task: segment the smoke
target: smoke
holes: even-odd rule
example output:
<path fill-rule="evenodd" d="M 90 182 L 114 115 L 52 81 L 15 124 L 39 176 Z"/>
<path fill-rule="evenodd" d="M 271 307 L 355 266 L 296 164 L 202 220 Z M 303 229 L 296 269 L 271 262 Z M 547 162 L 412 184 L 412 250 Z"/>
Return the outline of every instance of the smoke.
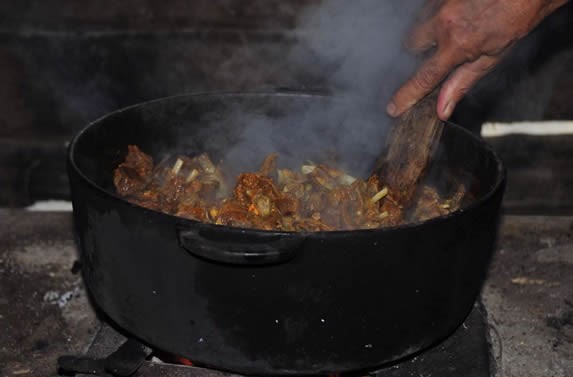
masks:
<path fill-rule="evenodd" d="M 232 148 L 224 159 L 234 172 L 256 167 L 265 155 L 276 151 L 280 153 L 279 164 L 295 165 L 309 159 L 318 162 L 336 159 L 337 165 L 359 176 L 367 175 L 382 150 L 385 136 L 391 121 L 385 112 L 385 106 L 391 95 L 412 73 L 417 63 L 416 59 L 404 51 L 402 42 L 423 0 L 407 1 L 349 0 L 323 0 L 300 15 L 297 29 L 298 41 L 283 59 L 324 84 L 323 88 L 332 93 L 333 101 L 316 101 L 316 106 L 311 105 L 302 110 L 298 109 L 279 118 L 245 112 L 239 108 L 230 115 L 235 121 L 246 125 L 240 141 Z"/>
<path fill-rule="evenodd" d="M 299 28 L 304 34 L 301 44 L 291 53 L 291 57 L 298 65 L 312 67 L 327 74 L 327 84 L 331 89 L 375 102 L 383 109 L 392 92 L 412 73 L 416 60 L 402 48 L 402 42 L 422 2 L 421 0 L 406 1 L 352 0 L 326 0 L 310 9 L 300 17 Z"/>

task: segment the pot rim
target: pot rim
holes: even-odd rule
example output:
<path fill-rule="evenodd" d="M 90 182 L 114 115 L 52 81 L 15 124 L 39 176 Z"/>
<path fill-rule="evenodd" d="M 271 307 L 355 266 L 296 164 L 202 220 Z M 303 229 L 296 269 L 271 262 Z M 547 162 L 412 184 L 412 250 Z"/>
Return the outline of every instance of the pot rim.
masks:
<path fill-rule="evenodd" d="M 388 232 L 408 230 L 455 219 L 465 212 L 472 211 L 489 201 L 498 191 L 503 190 L 507 177 L 506 169 L 501 159 L 489 144 L 461 126 L 446 120 L 447 127 L 453 127 L 458 131 L 463 133 L 486 150 L 495 160 L 497 169 L 495 183 L 486 193 L 465 207 L 447 214 L 425 220 L 400 225 L 369 229 L 343 230 L 308 232 L 280 231 L 237 227 L 207 223 L 189 219 L 146 208 L 129 202 L 120 196 L 101 187 L 85 175 L 76 163 L 75 156 L 77 143 L 89 129 L 118 114 L 142 107 L 161 102 L 168 102 L 175 99 L 201 97 L 247 97 L 272 96 L 276 97 L 341 98 L 341 94 L 333 96 L 327 94 L 290 91 L 286 92 L 276 91 L 250 91 L 246 92 L 208 92 L 186 93 L 154 99 L 138 103 L 112 111 L 100 117 L 89 123 L 72 138 L 69 144 L 67 156 L 68 164 L 83 181 L 96 190 L 111 199 L 151 213 L 173 219 L 182 226 L 202 227 L 203 229 L 244 231 L 293 237 L 297 236 L 304 237 L 330 237 L 372 233 L 373 232 Z"/>

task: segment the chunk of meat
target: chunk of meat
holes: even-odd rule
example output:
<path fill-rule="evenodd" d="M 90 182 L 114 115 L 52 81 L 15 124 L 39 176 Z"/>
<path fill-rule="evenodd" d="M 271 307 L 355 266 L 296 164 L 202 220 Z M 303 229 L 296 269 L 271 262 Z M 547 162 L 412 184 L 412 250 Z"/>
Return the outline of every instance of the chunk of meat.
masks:
<path fill-rule="evenodd" d="M 284 216 L 291 216 L 297 214 L 300 210 L 301 206 L 300 204 L 300 200 L 288 193 L 284 193 L 280 198 L 275 199 L 275 204 L 279 212 Z"/>
<path fill-rule="evenodd" d="M 215 224 L 241 227 L 250 227 L 251 221 L 248 209 L 238 203 L 234 201 L 228 200 L 230 201 L 224 201 L 219 210 L 215 220 Z"/>
<path fill-rule="evenodd" d="M 185 218 L 195 220 L 202 222 L 208 221 L 208 217 L 207 213 L 206 208 L 199 205 L 193 205 L 189 203 L 183 203 L 177 207 L 177 211 L 174 215 Z"/>
<path fill-rule="evenodd" d="M 269 177 L 276 172 L 278 155 L 277 153 L 272 153 L 265 158 L 259 170 L 259 174 Z"/>
<path fill-rule="evenodd" d="M 128 153 L 125 159 L 114 171 L 114 177 L 113 181 L 118 194 L 122 196 L 128 196 L 144 189 L 148 184 L 151 179 L 151 175 L 153 171 L 153 161 L 151 157 L 143 152 L 136 145 L 128 145 Z"/>
<path fill-rule="evenodd" d="M 255 173 L 243 173 L 238 177 L 234 192 L 235 199 L 242 205 L 249 206 L 257 195 L 265 195 L 273 200 L 280 197 L 280 191 L 274 183 L 271 178 Z"/>
<path fill-rule="evenodd" d="M 449 204 L 441 202 L 440 197 L 436 190 L 427 186 L 423 186 L 416 201 L 416 205 L 414 209 L 413 217 L 418 220 L 421 221 L 447 214 L 449 212 L 450 206 Z"/>

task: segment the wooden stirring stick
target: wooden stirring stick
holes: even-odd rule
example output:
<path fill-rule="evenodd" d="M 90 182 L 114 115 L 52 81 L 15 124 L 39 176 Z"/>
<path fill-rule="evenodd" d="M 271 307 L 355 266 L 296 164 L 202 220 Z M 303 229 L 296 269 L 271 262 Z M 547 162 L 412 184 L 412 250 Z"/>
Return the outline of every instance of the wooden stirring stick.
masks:
<path fill-rule="evenodd" d="M 433 91 L 402 116 L 396 119 L 388 137 L 383 154 L 376 164 L 374 172 L 389 189 L 393 197 L 403 208 L 409 208 L 419 181 L 424 174 L 440 138 L 443 128 L 443 122 L 437 117 L 436 108 L 439 89 Z"/>

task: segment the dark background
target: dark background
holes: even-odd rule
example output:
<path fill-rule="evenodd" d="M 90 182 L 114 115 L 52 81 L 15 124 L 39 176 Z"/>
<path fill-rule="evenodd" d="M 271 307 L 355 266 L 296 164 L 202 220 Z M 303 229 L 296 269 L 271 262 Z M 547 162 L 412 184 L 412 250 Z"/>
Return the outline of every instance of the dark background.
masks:
<path fill-rule="evenodd" d="M 299 13 L 319 0 L 186 0 L 140 1 L 5 0 L 0 3 L 0 206 L 23 206 L 39 199 L 66 199 L 68 194 L 65 172 L 65 145 L 72 135 L 92 120 L 112 110 L 150 99 L 187 92 L 259 90 L 280 87 L 311 89 L 322 87 L 329 80 L 316 69 L 289 64 L 281 57 L 297 39 L 296 18 Z M 457 110 L 454 120 L 474 130 L 487 120 L 515 121 L 519 120 L 564 119 L 573 120 L 573 6 L 569 4 L 551 17 L 514 50 L 508 61 L 478 87 Z M 506 210 L 517 212 L 573 212 L 573 203 L 568 194 L 573 186 L 573 142 L 570 137 L 538 137 L 514 136 L 490 141 L 501 154 L 510 169 L 510 179 Z"/>

